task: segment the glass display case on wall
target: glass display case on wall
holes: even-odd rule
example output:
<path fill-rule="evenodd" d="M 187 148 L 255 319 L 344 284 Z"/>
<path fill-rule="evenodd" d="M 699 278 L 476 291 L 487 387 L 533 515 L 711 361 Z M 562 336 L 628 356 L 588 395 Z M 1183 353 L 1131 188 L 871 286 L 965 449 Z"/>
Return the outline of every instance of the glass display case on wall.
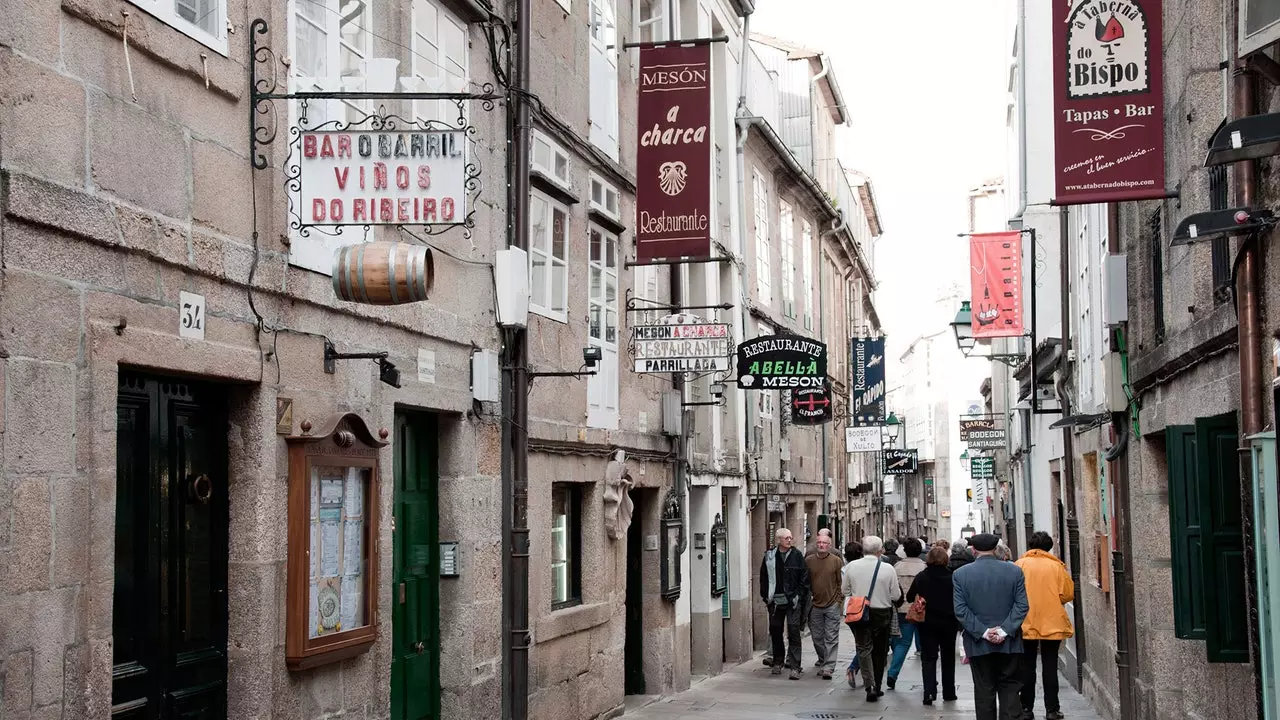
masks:
<path fill-rule="evenodd" d="M 289 448 L 286 664 L 290 670 L 301 670 L 348 658 L 370 649 L 377 636 L 378 454 L 387 441 L 375 437 L 360 417 L 350 413 L 332 418 L 312 435 L 310 422 L 303 422 L 301 435 L 285 438 Z"/>

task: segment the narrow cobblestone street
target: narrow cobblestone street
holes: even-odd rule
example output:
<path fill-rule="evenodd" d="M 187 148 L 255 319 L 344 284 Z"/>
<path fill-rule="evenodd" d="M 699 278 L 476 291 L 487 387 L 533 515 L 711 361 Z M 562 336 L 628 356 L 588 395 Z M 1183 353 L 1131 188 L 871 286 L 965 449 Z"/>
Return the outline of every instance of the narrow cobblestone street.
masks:
<path fill-rule="evenodd" d="M 908 657 L 896 688 L 874 703 L 866 702 L 860 679 L 858 690 L 851 690 L 845 682 L 843 668 L 847 666 L 853 651 L 852 635 L 845 628 L 842 632 L 839 672 L 831 681 L 819 680 L 812 664 L 815 658 L 807 635 L 804 641 L 804 674 L 799 681 L 790 681 L 786 675 L 773 676 L 758 657 L 718 676 L 696 684 L 688 691 L 638 707 L 640 702 L 629 702 L 625 718 L 632 720 L 955 720 L 975 717 L 972 682 L 968 666 L 957 665 L 958 702 L 945 703 L 938 699 L 932 707 L 922 705 L 921 665 L 918 658 Z M 1098 715 L 1060 674 L 1060 707 L 1069 720 L 1100 720 Z M 1037 702 L 1037 718 L 1043 718 L 1043 707 Z"/>

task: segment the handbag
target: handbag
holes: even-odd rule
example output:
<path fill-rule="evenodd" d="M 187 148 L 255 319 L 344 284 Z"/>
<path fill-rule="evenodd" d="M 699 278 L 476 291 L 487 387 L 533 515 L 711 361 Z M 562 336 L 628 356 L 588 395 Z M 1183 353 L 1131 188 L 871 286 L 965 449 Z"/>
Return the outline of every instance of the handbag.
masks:
<path fill-rule="evenodd" d="M 845 623 L 852 625 L 861 625 L 869 622 L 870 616 L 869 612 L 870 606 L 870 600 L 869 595 L 873 592 L 880 567 L 884 562 L 877 561 L 877 566 L 873 572 L 871 583 L 868 593 L 864 596 L 852 596 L 847 599 L 845 607 Z"/>
<path fill-rule="evenodd" d="M 924 623 L 926 614 L 926 602 L 924 597 L 918 595 L 916 599 L 911 604 L 906 614 L 906 621 L 914 623 Z"/>

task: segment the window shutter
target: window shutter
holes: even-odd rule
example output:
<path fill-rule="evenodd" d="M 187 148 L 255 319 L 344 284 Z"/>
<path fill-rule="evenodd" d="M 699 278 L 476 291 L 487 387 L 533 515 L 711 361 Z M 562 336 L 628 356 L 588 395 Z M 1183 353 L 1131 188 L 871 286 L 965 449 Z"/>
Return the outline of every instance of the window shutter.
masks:
<path fill-rule="evenodd" d="M 1200 489 L 1197 480 L 1196 453 L 1196 435 L 1194 426 L 1168 426 L 1166 430 L 1166 450 L 1168 469 L 1169 515 L 1171 534 L 1172 568 L 1175 632 L 1176 637 L 1184 639 L 1204 639 L 1206 630 L 1202 565 L 1203 561 Z"/>
<path fill-rule="evenodd" d="M 1241 483 L 1238 458 L 1238 436 L 1235 413 L 1196 420 L 1197 474 L 1200 478 L 1204 595 L 1216 599 L 1206 613 L 1206 633 L 1208 661 L 1218 663 L 1249 663 L 1248 616 L 1245 583 L 1245 560 L 1241 511 Z"/>

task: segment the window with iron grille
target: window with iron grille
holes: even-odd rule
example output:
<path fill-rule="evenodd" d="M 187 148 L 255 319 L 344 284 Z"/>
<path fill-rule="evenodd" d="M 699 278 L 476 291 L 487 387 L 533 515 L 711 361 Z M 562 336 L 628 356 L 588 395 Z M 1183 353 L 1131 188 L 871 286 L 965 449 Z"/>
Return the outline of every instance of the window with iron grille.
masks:
<path fill-rule="evenodd" d="M 1212 239 L 1211 246 L 1212 274 L 1213 290 L 1215 304 L 1219 304 L 1231 299 L 1231 279 L 1232 271 L 1230 257 L 1230 241 L 1228 236 Z M 1210 210 L 1225 210 L 1228 206 L 1228 179 L 1226 166 L 1214 166 L 1209 172 Z"/>
<path fill-rule="evenodd" d="M 1162 208 L 1158 208 L 1153 211 L 1148 220 L 1152 255 L 1151 266 L 1154 335 L 1156 344 L 1162 343 L 1165 339 L 1166 330 L 1164 308 L 1164 251 L 1162 235 L 1162 220 L 1161 216 Z"/>

